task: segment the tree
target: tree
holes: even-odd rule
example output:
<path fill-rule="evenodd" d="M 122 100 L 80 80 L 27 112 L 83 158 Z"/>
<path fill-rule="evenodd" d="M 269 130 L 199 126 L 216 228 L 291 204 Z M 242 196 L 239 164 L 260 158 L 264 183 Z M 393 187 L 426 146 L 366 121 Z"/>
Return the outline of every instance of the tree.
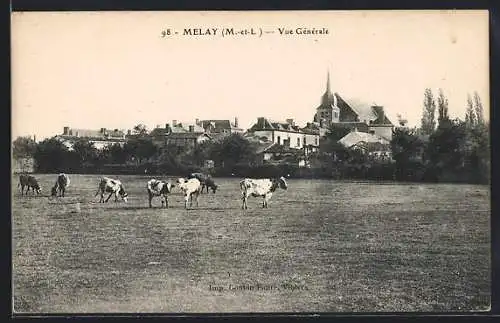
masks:
<path fill-rule="evenodd" d="M 34 154 L 34 158 L 37 166 L 37 171 L 44 172 L 63 172 L 68 166 L 68 160 L 70 156 L 70 152 L 66 146 L 58 140 L 54 138 L 49 138 L 39 143 Z"/>
<path fill-rule="evenodd" d="M 433 132 L 436 127 L 435 115 L 436 105 L 434 99 L 433 94 L 430 88 L 426 88 L 424 92 L 424 107 L 422 116 L 421 121 L 421 132 L 424 134 L 429 135 Z"/>
<path fill-rule="evenodd" d="M 391 144 L 392 155 L 396 166 L 396 176 L 399 178 L 407 178 L 416 175 L 417 171 L 422 168 L 422 161 L 418 157 L 426 146 L 422 139 L 418 136 L 415 129 L 401 128 L 397 128 L 393 130 L 393 134 Z"/>
<path fill-rule="evenodd" d="M 127 159 L 127 155 L 124 149 L 120 144 L 116 143 L 113 144 L 108 146 L 107 146 L 103 149 L 97 153 L 97 159 L 100 164 L 105 163 L 117 164 L 121 164 L 125 163 Z"/>
<path fill-rule="evenodd" d="M 219 143 L 214 143 L 210 152 L 210 158 L 220 165 L 220 164 L 224 163 L 226 165 L 234 165 L 234 164 L 253 160 L 253 151 L 250 142 L 240 134 L 235 133 L 226 137 Z"/>
<path fill-rule="evenodd" d="M 24 137 L 20 136 L 15 139 L 12 145 L 12 153 L 14 158 L 26 158 L 33 157 L 36 151 L 36 149 L 37 145 L 35 141 L 29 137 Z"/>
<path fill-rule="evenodd" d="M 429 160 L 434 167 L 441 172 L 445 171 L 449 173 L 453 173 L 463 166 L 465 156 L 462 148 L 466 140 L 466 130 L 465 123 L 459 120 L 448 120 L 444 119 L 438 127 L 436 131 L 430 136 L 428 149 L 427 152 Z"/>
<path fill-rule="evenodd" d="M 467 125 L 467 126 L 472 127 L 477 123 L 473 101 L 469 93 L 467 96 L 467 105 L 465 117 L 465 121 Z"/>
<path fill-rule="evenodd" d="M 156 146 L 153 142 L 151 138 L 144 137 L 142 138 L 132 139 L 127 142 L 124 146 L 124 150 L 129 157 L 133 157 L 137 160 L 140 165 L 144 160 L 152 157 L 156 154 L 158 150 Z"/>
<path fill-rule="evenodd" d="M 82 138 L 78 140 L 73 144 L 73 150 L 76 155 L 77 155 L 79 160 L 80 166 L 85 165 L 83 164 L 93 163 L 95 162 L 98 156 L 98 152 L 93 143 L 87 140 L 87 139 Z"/>
<path fill-rule="evenodd" d="M 148 134 L 148 131 L 146 125 L 142 124 L 138 124 L 133 127 L 133 133 L 140 136 L 144 136 Z"/>
<path fill-rule="evenodd" d="M 449 122 L 450 121 L 448 111 L 448 100 L 445 96 L 442 89 L 439 89 L 439 92 L 437 100 L 438 112 L 438 126 L 445 122 Z"/>
<path fill-rule="evenodd" d="M 330 125 L 326 134 L 325 135 L 326 139 L 328 139 L 333 142 L 336 142 L 341 139 L 345 136 L 351 131 L 349 128 L 333 124 L 331 125 Z"/>
<path fill-rule="evenodd" d="M 484 114 L 482 103 L 480 98 L 477 92 L 475 90 L 474 95 L 474 108 L 475 112 L 476 120 L 478 124 L 484 124 L 484 117 L 483 112 Z"/>

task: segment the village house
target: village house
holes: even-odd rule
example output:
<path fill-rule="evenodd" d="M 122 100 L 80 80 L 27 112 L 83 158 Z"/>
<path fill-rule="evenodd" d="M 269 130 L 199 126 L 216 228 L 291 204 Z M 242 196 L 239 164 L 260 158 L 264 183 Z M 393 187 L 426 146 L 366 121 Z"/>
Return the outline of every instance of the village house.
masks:
<path fill-rule="evenodd" d="M 203 128 L 195 123 L 179 122 L 173 119 L 172 126 L 166 124 L 164 128 L 158 127 L 152 130 L 149 135 L 151 138 L 154 144 L 160 147 L 169 146 L 176 146 L 178 150 L 191 149 L 208 140 L 212 140 L 211 136 L 206 133 Z"/>
<path fill-rule="evenodd" d="M 242 134 L 246 131 L 238 126 L 238 118 L 235 118 L 233 123 L 229 120 L 213 120 L 215 119 L 207 120 L 202 120 L 196 119 L 195 123 L 203 128 L 205 132 L 213 137 L 224 137 L 228 135 L 236 133 Z"/>
<path fill-rule="evenodd" d="M 386 139 L 376 134 L 357 131 L 356 129 L 339 140 L 338 142 L 347 148 L 359 151 L 371 158 L 375 160 L 389 161 L 392 160 L 392 156 L 390 142 Z"/>
<path fill-rule="evenodd" d="M 116 129 L 110 130 L 103 128 L 99 130 L 80 129 L 67 127 L 63 127 L 63 133 L 54 137 L 57 140 L 64 144 L 69 150 L 73 150 L 73 145 L 77 140 L 81 139 L 85 139 L 94 144 L 94 147 L 99 150 L 101 150 L 108 146 L 115 144 L 124 145 L 126 141 L 126 136 L 124 131 Z"/>
<path fill-rule="evenodd" d="M 394 126 L 385 114 L 384 107 L 376 104 L 369 104 L 353 98 L 345 98 L 341 96 L 336 92 L 332 93 L 330 86 L 330 77 L 328 72 L 327 79 L 326 88 L 325 92 L 321 98 L 321 104 L 316 108 L 316 112 L 314 116 L 314 125 L 321 130 L 323 136 L 329 126 L 348 128 L 347 129 L 351 130 L 357 129 L 357 131 L 375 134 L 384 138 L 390 141 L 392 138 L 392 133 Z M 314 126 L 309 125 L 310 129 Z"/>
<path fill-rule="evenodd" d="M 302 149 L 308 152 L 316 151 L 319 147 L 319 134 L 309 129 L 303 129 L 296 125 L 293 119 L 287 119 L 286 122 L 280 122 L 272 121 L 264 117 L 259 117 L 256 123 L 247 131 L 250 133 L 265 140 L 270 140 L 278 145 L 282 145 L 294 149 Z"/>
<path fill-rule="evenodd" d="M 246 138 L 255 138 L 263 144 L 255 151 L 260 158 L 259 163 L 298 163 L 299 166 L 305 166 L 305 159 L 310 153 L 318 150 L 320 136 L 317 129 L 304 129 L 295 124 L 294 119 L 287 119 L 286 122 L 280 122 L 272 121 L 264 117 L 259 117 L 256 123 L 247 131 Z"/>

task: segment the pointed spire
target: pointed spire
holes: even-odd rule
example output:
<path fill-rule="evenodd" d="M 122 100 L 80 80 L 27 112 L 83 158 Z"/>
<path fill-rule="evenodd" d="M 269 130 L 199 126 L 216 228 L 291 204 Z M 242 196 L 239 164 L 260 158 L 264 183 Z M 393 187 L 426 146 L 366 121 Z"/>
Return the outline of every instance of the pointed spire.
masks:
<path fill-rule="evenodd" d="M 329 68 L 327 71 L 327 78 L 326 89 L 326 93 L 330 93 L 331 92 L 330 83 L 330 77 Z"/>

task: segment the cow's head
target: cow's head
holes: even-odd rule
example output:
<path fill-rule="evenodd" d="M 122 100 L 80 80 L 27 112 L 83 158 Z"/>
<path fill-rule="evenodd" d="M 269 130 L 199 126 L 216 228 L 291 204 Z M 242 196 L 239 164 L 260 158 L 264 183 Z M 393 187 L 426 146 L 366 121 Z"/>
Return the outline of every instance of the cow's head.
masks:
<path fill-rule="evenodd" d="M 218 185 L 214 184 L 211 186 L 213 193 L 216 193 L 216 191 L 218 187 Z"/>
<path fill-rule="evenodd" d="M 38 183 L 34 183 L 36 184 L 32 184 L 34 185 L 32 186 L 35 191 L 37 194 L 41 194 L 42 190 L 42 188 Z"/>
<path fill-rule="evenodd" d="M 124 202 L 127 202 L 128 200 L 128 195 L 125 191 L 122 185 L 120 185 L 119 195 L 121 196 Z"/>

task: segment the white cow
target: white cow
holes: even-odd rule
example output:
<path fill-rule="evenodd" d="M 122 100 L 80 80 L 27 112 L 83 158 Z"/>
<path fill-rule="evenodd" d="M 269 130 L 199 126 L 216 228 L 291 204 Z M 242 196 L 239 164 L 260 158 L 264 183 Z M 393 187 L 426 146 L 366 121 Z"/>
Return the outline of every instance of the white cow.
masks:
<path fill-rule="evenodd" d="M 99 182 L 98 189 L 95 195 L 96 196 L 100 194 L 101 195 L 100 202 L 104 203 L 108 201 L 113 194 L 115 195 L 115 202 L 119 201 L 117 200 L 120 195 L 124 202 L 127 202 L 128 195 L 125 191 L 122 184 L 119 180 L 113 179 L 106 177 L 102 177 Z M 106 200 L 104 200 L 104 193 L 110 193 Z"/>
<path fill-rule="evenodd" d="M 155 179 L 150 179 L 147 184 L 147 188 L 149 200 L 149 206 L 151 209 L 152 205 L 152 200 L 154 196 L 159 196 L 161 200 L 162 208 L 165 203 L 165 207 L 168 208 L 168 198 L 167 194 L 171 193 L 172 189 L 174 185 L 168 181 L 163 181 Z"/>
<path fill-rule="evenodd" d="M 286 190 L 288 186 L 284 177 L 268 179 L 254 179 L 246 178 L 240 182 L 240 186 L 241 190 L 243 203 L 242 204 L 242 209 L 247 209 L 247 200 L 249 196 L 258 197 L 263 197 L 263 208 L 268 208 L 268 203 L 274 191 L 279 187 Z"/>
<path fill-rule="evenodd" d="M 186 210 L 187 208 L 188 201 L 190 201 L 190 205 L 191 207 L 193 202 L 193 198 L 194 196 L 196 202 L 196 206 L 198 206 L 198 198 L 202 188 L 201 183 L 197 178 L 192 178 L 188 179 L 182 178 L 177 179 L 178 187 L 180 188 L 184 195 L 185 202 L 185 206 Z"/>

